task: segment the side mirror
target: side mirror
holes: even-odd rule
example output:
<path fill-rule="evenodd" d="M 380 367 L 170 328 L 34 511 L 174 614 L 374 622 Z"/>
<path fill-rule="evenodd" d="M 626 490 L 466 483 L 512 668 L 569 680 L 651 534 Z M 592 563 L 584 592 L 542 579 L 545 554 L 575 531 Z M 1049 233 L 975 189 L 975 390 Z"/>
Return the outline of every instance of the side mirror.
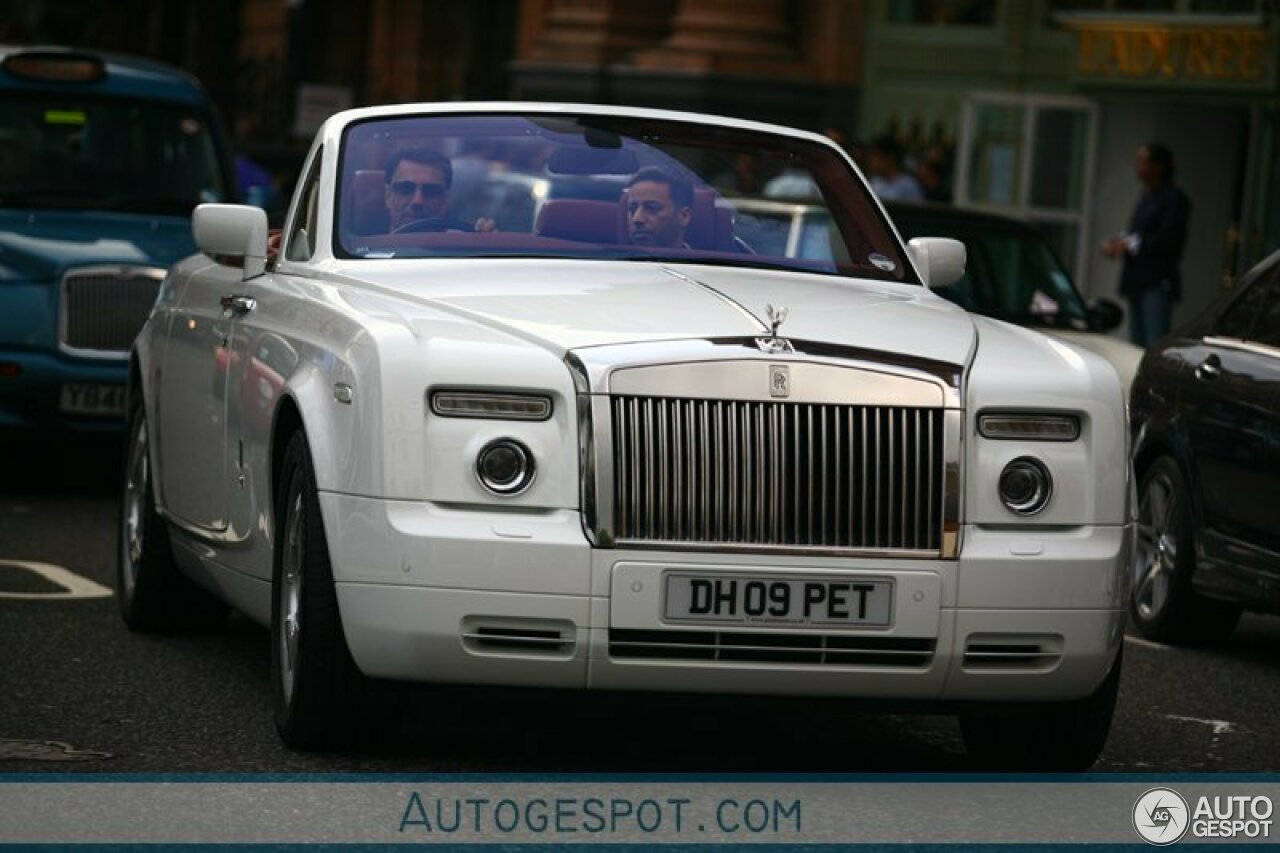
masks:
<path fill-rule="evenodd" d="M 925 285 L 932 289 L 945 288 L 958 282 L 964 275 L 967 256 L 965 246 L 962 242 L 949 238 L 923 237 L 911 239 L 907 244 L 908 253 L 924 280 Z"/>
<path fill-rule="evenodd" d="M 253 278 L 264 273 L 267 258 L 268 222 L 266 213 L 262 208 L 246 205 L 212 204 L 199 204 L 195 209 L 192 222 L 194 239 L 199 249 L 209 255 L 243 258 L 244 279 Z"/>
<path fill-rule="evenodd" d="M 1089 309 L 1090 321 L 1097 331 L 1108 332 L 1117 327 L 1123 322 L 1125 314 L 1123 308 L 1118 304 L 1110 299 L 1100 298 L 1093 303 Z"/>

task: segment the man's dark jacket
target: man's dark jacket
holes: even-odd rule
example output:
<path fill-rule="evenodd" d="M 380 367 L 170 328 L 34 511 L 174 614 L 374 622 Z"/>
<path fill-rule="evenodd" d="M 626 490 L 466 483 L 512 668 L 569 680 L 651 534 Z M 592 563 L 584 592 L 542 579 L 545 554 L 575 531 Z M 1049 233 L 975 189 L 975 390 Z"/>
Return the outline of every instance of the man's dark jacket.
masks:
<path fill-rule="evenodd" d="M 1121 292 L 1131 298 L 1150 287 L 1162 286 L 1166 282 L 1175 299 L 1180 295 L 1181 286 L 1179 266 L 1186 241 L 1190 210 L 1190 203 L 1186 195 L 1170 182 L 1165 182 L 1141 196 L 1131 219 L 1128 233 L 1138 235 L 1140 241 L 1137 253 L 1125 255 L 1121 279 Z"/>

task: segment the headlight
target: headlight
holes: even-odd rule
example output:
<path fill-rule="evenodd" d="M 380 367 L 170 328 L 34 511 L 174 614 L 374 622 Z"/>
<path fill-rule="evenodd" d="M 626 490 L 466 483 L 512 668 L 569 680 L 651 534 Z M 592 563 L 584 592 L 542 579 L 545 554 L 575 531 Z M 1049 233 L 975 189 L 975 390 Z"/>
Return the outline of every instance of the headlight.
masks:
<path fill-rule="evenodd" d="M 443 417 L 540 421 L 550 418 L 552 411 L 552 401 L 548 397 L 536 395 L 459 391 L 433 391 L 430 396 L 431 412 Z"/>
<path fill-rule="evenodd" d="M 1046 467 L 1038 460 L 1031 457 L 1019 457 L 1008 463 L 1000 474 L 998 485 L 999 496 L 1006 507 L 1015 514 L 1027 516 L 1038 513 L 1046 506 L 1052 494 L 1052 479 Z"/>
<path fill-rule="evenodd" d="M 1029 413 L 979 414 L 977 427 L 984 438 L 1000 440 L 1076 441 L 1080 434 L 1080 419 L 1073 415 L 1033 414 Z"/>
<path fill-rule="evenodd" d="M 503 496 L 513 496 L 524 491 L 532 484 L 535 474 L 534 457 L 527 447 L 514 439 L 502 438 L 487 443 L 477 455 L 475 470 L 481 485 L 490 492 Z"/>

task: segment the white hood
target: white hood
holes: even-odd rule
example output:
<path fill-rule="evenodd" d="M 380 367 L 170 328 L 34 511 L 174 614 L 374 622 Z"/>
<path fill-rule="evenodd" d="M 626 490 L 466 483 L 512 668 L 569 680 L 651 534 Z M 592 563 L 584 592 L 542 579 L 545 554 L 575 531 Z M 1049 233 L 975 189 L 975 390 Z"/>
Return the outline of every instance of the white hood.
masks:
<path fill-rule="evenodd" d="M 1142 358 L 1144 354 L 1144 350 L 1128 342 L 1102 334 L 1086 332 L 1076 332 L 1053 330 L 1047 332 L 1088 350 L 1106 359 L 1117 371 L 1127 397 Z"/>
<path fill-rule="evenodd" d="M 964 365 L 973 351 L 975 332 L 969 315 L 921 287 L 781 271 L 710 267 L 706 265 L 510 259 L 442 259 L 424 263 L 364 260 L 339 267 L 339 280 L 348 285 L 363 284 L 406 300 L 460 314 L 561 353 L 583 347 L 670 339 L 751 337 L 767 332 L 766 305 L 789 309 L 779 334 L 785 337 L 899 354 Z"/>

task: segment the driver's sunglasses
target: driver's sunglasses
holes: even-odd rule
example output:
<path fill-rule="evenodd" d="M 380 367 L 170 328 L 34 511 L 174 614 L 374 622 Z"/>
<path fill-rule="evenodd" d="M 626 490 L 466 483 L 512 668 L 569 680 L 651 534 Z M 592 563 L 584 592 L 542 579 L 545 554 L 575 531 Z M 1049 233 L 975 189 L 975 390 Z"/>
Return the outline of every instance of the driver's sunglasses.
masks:
<path fill-rule="evenodd" d="M 442 184 L 432 182 L 426 183 L 418 183 L 408 180 L 403 180 L 390 183 L 390 188 L 396 195 L 408 198 L 414 196 L 419 189 L 426 200 L 443 199 L 447 193 L 447 187 Z"/>

